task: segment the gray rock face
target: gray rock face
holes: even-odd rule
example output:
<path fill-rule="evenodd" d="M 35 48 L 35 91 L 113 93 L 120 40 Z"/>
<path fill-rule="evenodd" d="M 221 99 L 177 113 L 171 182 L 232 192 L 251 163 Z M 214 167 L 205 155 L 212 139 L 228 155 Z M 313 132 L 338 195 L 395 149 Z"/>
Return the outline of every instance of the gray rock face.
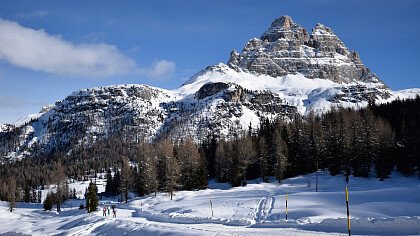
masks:
<path fill-rule="evenodd" d="M 200 140 L 211 135 L 222 138 L 230 138 L 241 134 L 249 126 L 250 122 L 243 122 L 243 117 L 251 114 L 258 120 L 264 117 L 285 117 L 292 118 L 298 113 L 296 106 L 289 106 L 278 94 L 268 91 L 249 90 L 237 84 L 228 82 L 211 82 L 205 84 L 193 95 L 194 99 L 190 101 L 191 97 L 176 101 L 167 103 L 163 103 L 160 105 L 167 114 L 164 123 L 160 132 L 160 137 L 171 137 L 175 139 L 183 138 L 187 134 L 196 140 Z"/>
<path fill-rule="evenodd" d="M 358 82 L 356 81 L 370 82 L 383 84 L 361 61 L 357 52 L 351 52 L 330 28 L 318 23 L 309 36 L 306 29 L 293 22 L 289 16 L 283 16 L 273 21 L 271 26 L 259 39 L 255 38 L 250 40 L 245 46 L 240 54 L 235 51 L 232 51 L 228 65 L 232 68 L 237 70 L 241 69 L 245 71 L 268 75 L 275 77 L 283 76 L 290 74 L 300 73 L 309 78 L 316 78 L 327 79 L 341 83 Z"/>

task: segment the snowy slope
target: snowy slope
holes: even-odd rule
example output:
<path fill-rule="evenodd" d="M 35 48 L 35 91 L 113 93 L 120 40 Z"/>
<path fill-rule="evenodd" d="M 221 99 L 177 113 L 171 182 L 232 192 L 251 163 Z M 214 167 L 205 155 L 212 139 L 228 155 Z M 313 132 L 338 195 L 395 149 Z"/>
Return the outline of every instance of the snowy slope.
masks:
<path fill-rule="evenodd" d="M 420 88 L 411 88 L 413 89 L 408 89 L 396 91 L 394 92 L 394 96 L 400 99 L 412 99 L 418 97 L 416 96 L 420 96 Z"/>
<path fill-rule="evenodd" d="M 358 82 L 346 83 L 338 83 L 324 79 L 309 79 L 300 74 L 291 74 L 276 78 L 266 75 L 246 72 L 239 69 L 235 70 L 222 63 L 207 68 L 194 76 L 177 89 L 167 90 L 144 85 L 117 85 L 87 89 L 74 92 L 64 100 L 44 109 L 39 113 L 20 120 L 15 125 L 21 128 L 21 141 L 18 147 L 10 150 L 5 157 L 10 160 L 23 158 L 32 155 L 27 151 L 34 143 L 45 145 L 45 151 L 57 144 L 68 147 L 70 143 L 80 143 L 110 135 L 123 129 L 128 129 L 138 134 L 135 138 L 153 139 L 162 135 L 168 135 L 173 138 L 191 137 L 198 141 L 213 133 L 222 138 L 228 138 L 234 135 L 232 131 L 240 132 L 248 129 L 250 123 L 253 128 L 257 128 L 261 117 L 274 118 L 279 116 L 291 118 L 296 112 L 304 116 L 312 111 L 318 114 L 329 111 L 333 107 L 349 107 L 357 109 L 367 106 L 369 101 L 374 99 L 378 103 L 389 102 L 396 99 L 412 98 L 420 93 L 420 88 L 393 92 L 379 83 Z M 73 138 L 82 136 L 78 141 Z"/>
<path fill-rule="evenodd" d="M 54 108 L 54 105 L 47 105 L 43 107 L 42 107 L 41 111 L 37 113 L 28 115 L 28 116 L 23 117 L 19 119 L 13 124 L 14 126 L 19 127 L 25 125 L 33 120 L 35 120 L 39 118 L 44 114 L 50 110 L 50 109 Z"/>
<path fill-rule="evenodd" d="M 268 90 L 277 94 L 286 101 L 289 105 L 296 106 L 301 115 L 305 115 L 311 111 L 318 113 L 329 111 L 333 107 L 347 107 L 358 108 L 367 106 L 370 95 L 379 103 L 392 100 L 396 98 L 392 96 L 392 92 L 382 84 L 378 83 L 359 82 L 343 83 L 336 83 L 330 80 L 322 79 L 309 79 L 298 73 L 275 78 L 267 75 L 258 74 L 245 72 L 240 69 L 235 70 L 222 63 L 216 66 L 209 67 L 194 76 L 174 92 L 181 94 L 188 94 L 198 90 L 202 86 L 207 83 L 224 82 L 229 82 L 234 83 L 251 90 Z"/>
<path fill-rule="evenodd" d="M 146 85 L 117 85 L 93 88 L 76 91 L 55 105 L 44 108 L 41 112 L 18 120 L 14 125 L 20 128 L 19 132 L 13 132 L 18 145 L 0 144 L 0 149 L 6 154 L 0 158 L 13 160 L 31 156 L 31 148 L 35 146 L 47 153 L 54 148 L 60 148 L 69 153 L 75 146 L 111 136 L 123 132 L 136 142 L 140 139 L 152 140 L 162 137 L 168 137 L 175 139 L 190 137 L 199 142 L 212 134 L 221 139 L 228 139 L 245 131 L 250 127 L 257 128 L 262 118 L 273 119 L 279 117 L 290 120 L 297 114 L 304 116 L 311 112 L 318 114 L 325 113 L 336 107 L 341 107 L 358 109 L 368 106 L 369 102 L 384 103 L 398 99 L 413 98 L 420 93 L 420 89 L 392 91 L 373 73 L 362 62 L 358 53 L 349 49 L 331 29 L 321 24 L 317 24 L 310 34 L 287 15 L 274 20 L 260 38 L 254 38 L 247 42 L 241 53 L 231 52 L 229 63 L 210 66 L 193 76 L 180 87 L 173 90 L 167 90 Z M 0 132 L 10 131 L 13 127 L 0 125 Z"/>
<path fill-rule="evenodd" d="M 152 196 L 133 199 L 127 204 L 108 203 L 109 200 L 103 200 L 101 204 L 117 204 L 117 218 L 102 217 L 100 209 L 96 214 L 89 215 L 75 208 L 84 200 L 73 200 L 66 203 L 61 213 L 51 212 L 43 212 L 40 204 L 20 204 L 14 213 L 4 211 L 7 206 L 5 202 L 0 203 L 0 233 L 13 232 L 35 235 L 57 234 L 68 235 L 144 235 L 295 235 L 341 235 L 347 233 L 344 182 L 343 176 L 331 176 L 321 171 L 319 175 L 319 192 L 315 192 L 315 173 L 284 180 L 281 184 L 275 183 L 259 183 L 255 181 L 244 187 L 231 188 L 226 184 L 210 183 L 208 190 L 176 192 L 172 202 L 166 194 L 160 194 L 156 197 Z M 419 180 L 415 178 L 408 178 L 393 174 L 392 178 L 381 182 L 377 179 L 355 178 L 351 177 L 349 184 L 349 197 L 352 235 L 420 235 L 420 187 Z M 288 221 L 285 220 L 285 197 L 288 193 Z M 211 216 L 210 197 L 212 201 L 214 216 Z"/>

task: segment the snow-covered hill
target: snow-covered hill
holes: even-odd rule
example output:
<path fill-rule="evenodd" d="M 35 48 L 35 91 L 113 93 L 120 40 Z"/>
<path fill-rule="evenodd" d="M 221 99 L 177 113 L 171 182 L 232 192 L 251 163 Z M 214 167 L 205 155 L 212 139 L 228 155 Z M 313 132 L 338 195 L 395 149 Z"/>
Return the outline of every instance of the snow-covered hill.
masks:
<path fill-rule="evenodd" d="M 250 127 L 257 128 L 262 117 L 272 119 L 278 117 L 288 120 L 296 114 L 304 116 L 312 111 L 319 114 L 328 111 L 333 107 L 344 107 L 359 108 L 367 106 L 369 102 L 383 103 L 399 98 L 410 98 L 420 94 L 420 89 L 415 89 L 393 92 L 362 63 L 358 54 L 349 50 L 331 29 L 321 24 L 317 25 L 309 36 L 306 30 L 292 21 L 290 17 L 284 16 L 275 20 L 269 29 L 258 39 L 252 39 L 245 46 L 241 53 L 232 52 L 229 62 L 207 67 L 193 76 L 180 87 L 173 90 L 167 90 L 144 85 L 118 85 L 80 90 L 73 93 L 53 106 L 46 107 L 39 113 L 21 119 L 15 123 L 19 131 L 14 130 L 12 126 L 0 125 L 0 140 L 15 140 L 11 142 L 0 142 L 0 156 L 9 159 L 21 158 L 31 155 L 31 150 L 35 147 L 42 152 L 47 152 L 53 148 L 63 148 L 68 152 L 77 144 L 93 142 L 99 138 L 106 138 L 123 133 L 126 138 L 137 141 L 144 138 L 150 140 L 162 137 L 180 138 L 189 136 L 198 141 L 214 134 L 220 138 L 229 138 L 246 130 Z"/>
<path fill-rule="evenodd" d="M 90 215 L 76 207 L 85 200 L 72 200 L 65 203 L 61 213 L 51 212 L 42 212 L 42 204 L 29 204 L 19 203 L 14 213 L 6 212 L 7 203 L 0 201 L 0 234 L 10 232 L 32 235 L 174 235 L 340 235 L 347 233 L 347 227 L 345 197 L 345 182 L 343 176 L 332 176 L 322 171 L 319 175 L 319 192 L 315 191 L 316 173 L 283 180 L 281 184 L 275 182 L 269 183 L 260 183 L 256 180 L 244 187 L 230 188 L 229 185 L 210 182 L 209 189 L 197 191 L 186 191 L 176 192 L 173 201 L 164 193 L 133 199 L 126 204 L 115 203 L 110 199 L 102 199 L 100 207 L 111 204 L 117 204 L 117 218 L 103 217 L 100 209 L 95 213 Z M 418 179 L 403 177 L 394 173 L 392 178 L 382 181 L 371 178 L 354 178 L 350 175 L 349 188 L 349 204 L 352 235 L 420 235 L 420 187 Z M 288 197 L 288 221 L 285 218 L 286 211 L 285 207 L 286 193 Z M 212 202 L 213 216 L 211 209 L 210 198 Z"/>

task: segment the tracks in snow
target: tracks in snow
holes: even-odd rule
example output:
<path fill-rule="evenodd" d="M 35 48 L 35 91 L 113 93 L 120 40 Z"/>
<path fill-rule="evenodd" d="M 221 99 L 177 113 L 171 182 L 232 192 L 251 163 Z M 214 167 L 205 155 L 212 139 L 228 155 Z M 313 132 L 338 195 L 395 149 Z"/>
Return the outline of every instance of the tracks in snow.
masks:
<path fill-rule="evenodd" d="M 274 208 L 275 200 L 276 199 L 272 196 L 268 197 L 264 197 L 258 202 L 256 210 L 254 219 L 256 223 L 259 223 L 267 219 L 271 213 Z"/>

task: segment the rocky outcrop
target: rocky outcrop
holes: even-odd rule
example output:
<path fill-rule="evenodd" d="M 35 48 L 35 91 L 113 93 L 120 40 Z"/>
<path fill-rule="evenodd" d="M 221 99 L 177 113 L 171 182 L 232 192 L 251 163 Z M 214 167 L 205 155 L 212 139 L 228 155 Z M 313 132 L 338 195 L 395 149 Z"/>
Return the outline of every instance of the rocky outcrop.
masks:
<path fill-rule="evenodd" d="M 197 91 L 196 96 L 199 99 L 203 99 L 203 98 L 211 96 L 219 92 L 228 88 L 230 84 L 219 82 L 215 83 L 209 83 L 204 85 Z"/>
<path fill-rule="evenodd" d="M 235 51 L 232 51 L 228 64 L 232 69 L 241 70 L 278 77 L 290 74 L 300 73 L 309 78 L 315 78 L 328 79 L 339 83 L 343 82 L 347 83 L 360 81 L 365 82 L 382 83 L 367 67 L 363 65 L 357 52 L 350 51 L 331 29 L 321 24 L 317 24 L 309 36 L 306 29 L 297 24 L 288 16 L 282 16 L 274 21 L 266 32 L 264 32 L 260 38 L 251 39 L 245 46 L 240 54 Z"/>
<path fill-rule="evenodd" d="M 175 138 L 173 139 L 181 138 L 187 134 L 197 140 L 214 135 L 220 138 L 229 138 L 240 134 L 246 130 L 252 121 L 254 127 L 259 124 L 260 118 L 267 117 L 273 118 L 276 117 L 291 118 L 297 114 L 297 108 L 286 104 L 286 101 L 277 94 L 270 91 L 260 91 L 247 89 L 237 84 L 229 82 L 210 82 L 203 85 L 194 95 L 192 101 L 190 97 L 173 102 L 163 103 L 160 105 L 164 110 L 168 111 L 165 121 L 160 132 L 160 136 L 165 136 Z"/>

